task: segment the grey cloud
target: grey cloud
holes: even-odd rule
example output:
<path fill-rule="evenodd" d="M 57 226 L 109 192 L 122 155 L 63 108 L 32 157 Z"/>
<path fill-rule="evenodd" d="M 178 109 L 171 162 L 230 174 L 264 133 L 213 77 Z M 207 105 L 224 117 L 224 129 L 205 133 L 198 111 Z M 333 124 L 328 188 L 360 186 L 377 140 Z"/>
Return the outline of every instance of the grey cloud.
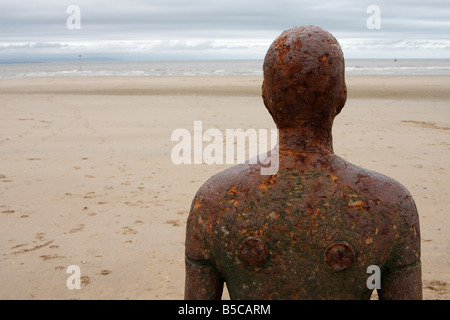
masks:
<path fill-rule="evenodd" d="M 34 42 L 36 43 L 32 43 L 12 44 L 6 44 L 4 43 L 0 44 L 0 49 L 26 49 L 30 48 L 39 49 L 54 49 L 67 47 L 69 46 L 68 44 L 60 43 L 56 43 L 38 42 Z"/>
<path fill-rule="evenodd" d="M 256 49 L 255 45 L 244 45 L 245 39 L 255 39 L 269 43 L 284 30 L 296 25 L 318 25 L 330 31 L 340 40 L 364 39 L 368 49 L 372 40 L 372 48 L 389 48 L 378 44 L 391 42 L 410 48 L 428 48 L 431 44 L 420 42 L 424 40 L 450 41 L 449 27 L 450 5 L 448 0 L 399 0 L 395 1 L 381 0 L 374 1 L 346 0 L 337 1 L 311 0 L 300 1 L 296 0 L 246 0 L 229 0 L 225 1 L 205 0 L 186 1 L 182 0 L 153 0 L 117 1 L 97 0 L 27 1 L 25 2 L 0 0 L 0 42 L 20 46 L 24 43 L 34 43 L 34 47 L 30 45 L 29 50 L 45 49 L 45 44 L 55 46 L 46 48 L 57 50 L 57 42 L 63 50 L 80 46 L 71 43 L 90 43 L 91 48 L 98 47 L 93 45 L 97 42 L 105 42 L 104 47 L 111 48 L 110 41 L 161 41 L 139 47 L 136 49 L 181 51 L 234 50 Z M 68 30 L 66 26 L 67 7 L 74 4 L 81 8 L 81 30 Z M 365 9 L 372 4 L 377 4 L 381 9 L 381 30 L 369 30 L 366 25 L 368 14 Z M 231 46 L 214 40 L 235 39 L 238 44 Z M 124 50 L 132 50 L 129 45 L 124 45 Z M 443 50 L 448 48 L 444 45 L 439 47 Z"/>

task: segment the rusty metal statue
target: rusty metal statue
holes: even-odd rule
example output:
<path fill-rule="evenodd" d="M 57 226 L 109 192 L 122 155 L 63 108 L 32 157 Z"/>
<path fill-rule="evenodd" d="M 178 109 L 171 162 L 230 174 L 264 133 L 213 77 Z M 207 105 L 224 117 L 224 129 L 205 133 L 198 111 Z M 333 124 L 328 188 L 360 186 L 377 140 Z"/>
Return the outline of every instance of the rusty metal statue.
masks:
<path fill-rule="evenodd" d="M 377 266 L 381 271 L 378 295 L 380 299 L 422 299 L 419 220 L 416 206 L 409 192 L 398 182 L 381 174 L 355 166 L 334 154 L 332 144 L 332 126 L 334 117 L 339 114 L 346 101 L 343 54 L 337 41 L 329 32 L 317 27 L 293 27 L 282 33 L 269 48 L 264 63 L 263 101 L 279 129 L 279 171 L 269 176 L 260 174 L 261 164 L 240 164 L 215 175 L 200 188 L 193 200 L 186 231 L 186 272 L 185 299 L 221 299 L 224 282 L 232 299 L 369 299 L 373 290 L 367 284 L 369 266 Z"/>

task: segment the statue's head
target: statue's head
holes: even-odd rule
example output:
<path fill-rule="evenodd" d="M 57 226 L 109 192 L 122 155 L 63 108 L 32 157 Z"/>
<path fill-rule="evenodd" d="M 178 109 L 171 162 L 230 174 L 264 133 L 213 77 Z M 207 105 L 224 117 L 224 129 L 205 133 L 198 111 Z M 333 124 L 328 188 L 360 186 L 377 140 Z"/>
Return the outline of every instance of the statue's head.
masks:
<path fill-rule="evenodd" d="M 346 101 L 345 69 L 343 53 L 337 40 L 328 32 L 318 27 L 312 26 L 296 27 L 285 31 L 272 43 L 266 55 L 263 68 L 264 72 L 263 93 L 264 103 L 274 120 L 278 128 L 294 128 L 306 121 L 331 125 L 334 118 L 342 109 Z"/>

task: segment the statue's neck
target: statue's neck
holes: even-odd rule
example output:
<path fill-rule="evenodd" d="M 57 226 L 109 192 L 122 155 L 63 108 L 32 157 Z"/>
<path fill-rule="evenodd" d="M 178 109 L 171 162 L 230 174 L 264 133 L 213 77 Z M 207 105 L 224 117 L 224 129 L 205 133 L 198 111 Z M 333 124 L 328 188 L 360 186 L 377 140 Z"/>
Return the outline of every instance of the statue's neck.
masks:
<path fill-rule="evenodd" d="M 279 150 L 280 154 L 287 153 L 291 154 L 296 153 L 308 155 L 309 154 L 333 154 L 331 126 L 326 127 L 306 125 L 301 127 L 280 129 L 279 132 Z"/>

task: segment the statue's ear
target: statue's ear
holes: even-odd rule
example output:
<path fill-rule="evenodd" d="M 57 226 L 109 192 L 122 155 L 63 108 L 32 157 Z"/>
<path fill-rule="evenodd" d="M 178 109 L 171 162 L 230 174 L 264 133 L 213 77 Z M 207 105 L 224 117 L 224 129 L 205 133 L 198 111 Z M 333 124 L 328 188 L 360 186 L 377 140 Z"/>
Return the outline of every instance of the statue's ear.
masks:
<path fill-rule="evenodd" d="M 268 106 L 267 96 L 265 86 L 266 83 L 264 79 L 263 81 L 262 86 L 262 96 L 263 102 L 266 107 Z"/>
<path fill-rule="evenodd" d="M 263 102 L 270 115 L 271 115 L 274 121 L 276 122 L 273 114 L 272 113 L 269 98 L 267 95 L 267 90 L 266 92 L 265 83 L 266 83 L 263 79 L 262 92 L 262 96 Z"/>
<path fill-rule="evenodd" d="M 340 98 L 338 101 L 336 108 L 335 115 L 336 116 L 340 113 L 344 106 L 346 102 L 347 98 L 347 88 L 345 82 L 343 88 L 343 89 L 341 93 Z"/>

